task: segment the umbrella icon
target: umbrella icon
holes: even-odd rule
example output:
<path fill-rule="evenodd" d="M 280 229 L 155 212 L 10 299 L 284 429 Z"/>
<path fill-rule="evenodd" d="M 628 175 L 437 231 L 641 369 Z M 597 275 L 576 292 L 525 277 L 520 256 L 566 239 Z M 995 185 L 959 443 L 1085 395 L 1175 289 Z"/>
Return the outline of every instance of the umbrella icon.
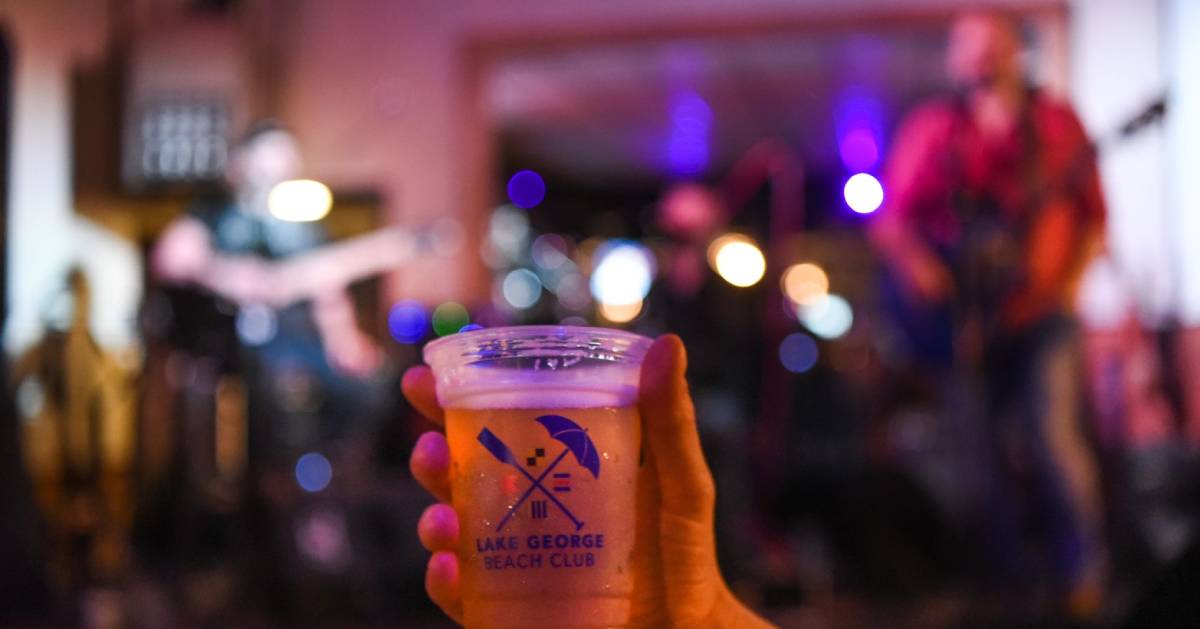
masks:
<path fill-rule="evenodd" d="M 479 441 L 495 458 L 515 468 L 531 481 L 531 485 L 513 504 L 497 526 L 497 531 L 501 531 L 510 518 L 535 490 L 539 490 L 557 506 L 572 522 L 578 531 L 585 524 L 577 518 L 541 483 L 565 457 L 569 453 L 573 454 L 579 465 L 590 472 L 594 478 L 598 478 L 600 469 L 600 460 L 598 452 L 586 431 L 572 420 L 558 415 L 543 415 L 534 419 L 546 429 L 551 437 L 564 444 L 565 448 L 536 479 L 518 463 L 510 448 L 488 429 L 484 428 L 477 437 Z"/>

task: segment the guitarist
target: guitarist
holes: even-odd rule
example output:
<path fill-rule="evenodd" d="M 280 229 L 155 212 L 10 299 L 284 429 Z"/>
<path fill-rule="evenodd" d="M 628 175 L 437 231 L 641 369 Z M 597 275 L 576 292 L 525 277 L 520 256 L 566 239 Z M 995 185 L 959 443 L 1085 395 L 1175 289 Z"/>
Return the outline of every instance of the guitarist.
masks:
<path fill-rule="evenodd" d="M 1069 313 L 1073 289 L 1083 264 L 1102 242 L 1105 211 L 1092 147 L 1072 108 L 1026 85 L 1018 62 L 1019 38 L 1016 26 L 1006 15 L 975 11 L 957 18 L 950 30 L 946 62 L 955 93 L 917 108 L 899 128 L 885 171 L 886 204 L 870 234 L 904 301 L 899 318 L 914 321 L 924 314 L 936 329 L 918 330 L 916 344 L 946 376 L 963 381 L 957 396 L 980 404 L 982 453 L 964 451 L 964 459 L 985 461 L 979 472 L 986 543 L 1000 573 L 1031 582 L 1022 531 L 1032 525 L 1045 529 L 1043 566 L 1048 563 L 1068 609 L 1085 616 L 1099 606 L 1103 574 L 1097 525 L 1100 510 L 1095 465 L 1082 435 L 1075 325 Z M 956 421 L 970 423 L 970 413 L 958 407 Z"/>

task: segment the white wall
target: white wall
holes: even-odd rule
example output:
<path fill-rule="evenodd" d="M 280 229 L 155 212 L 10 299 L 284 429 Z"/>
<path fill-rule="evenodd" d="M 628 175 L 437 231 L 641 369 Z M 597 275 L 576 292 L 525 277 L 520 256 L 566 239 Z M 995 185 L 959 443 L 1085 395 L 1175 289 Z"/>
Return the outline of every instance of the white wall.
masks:
<path fill-rule="evenodd" d="M 1072 99 L 1085 126 L 1096 140 L 1111 138 L 1116 128 L 1162 94 L 1168 83 L 1160 37 L 1164 24 L 1155 1 L 1145 0 L 1074 0 L 1071 10 Z M 1142 317 L 1152 324 L 1165 320 L 1172 307 L 1174 277 L 1171 271 L 1170 250 L 1164 243 L 1171 231 L 1165 198 L 1165 138 L 1161 125 L 1149 128 L 1125 142 L 1102 144 L 1100 162 L 1102 181 L 1109 208 L 1109 247 L 1119 276 L 1126 287 L 1136 287 L 1133 297 Z"/>
<path fill-rule="evenodd" d="M 1170 244 L 1178 262 L 1179 316 L 1185 325 L 1200 325 L 1200 3 L 1195 0 L 1171 0 L 1166 3 L 1165 36 L 1168 70 L 1171 80 L 1167 127 L 1170 140 L 1167 147 L 1168 204 L 1173 240 Z"/>
<path fill-rule="evenodd" d="M 62 3 L 32 3 L 10 2 L 0 6 L 0 16 L 6 24 L 13 52 L 13 82 L 12 125 L 9 167 L 7 267 L 8 271 L 8 319 L 4 337 L 5 348 L 14 351 L 26 346 L 40 336 L 40 311 L 48 299 L 50 287 L 62 284 L 70 256 L 70 237 L 71 206 L 70 195 L 69 62 L 73 51 L 69 31 L 57 17 L 55 9 L 63 10 Z"/>
<path fill-rule="evenodd" d="M 97 253 L 128 261 L 126 256 L 108 253 L 112 247 L 90 248 L 85 243 L 110 242 L 91 229 L 79 229 L 73 212 L 70 110 L 70 74 L 73 64 L 103 51 L 106 23 L 105 3 L 98 0 L 0 0 L 0 20 L 9 38 L 13 58 L 11 138 L 9 161 L 7 269 L 8 313 L 2 346 L 11 353 L 20 351 L 38 339 L 42 331 L 41 317 L 52 296 L 63 286 L 68 268 L 82 254 Z M 128 342 L 129 334 L 114 334 L 117 319 L 110 306 L 96 303 L 104 312 L 93 312 L 93 321 L 106 330 L 105 340 Z M 116 277 L 90 273 L 93 286 L 105 286 Z M 119 265 L 104 272 L 114 274 L 131 267 Z M 119 318 L 128 329 L 126 313 Z M 129 302 L 127 294 L 121 303 Z"/>

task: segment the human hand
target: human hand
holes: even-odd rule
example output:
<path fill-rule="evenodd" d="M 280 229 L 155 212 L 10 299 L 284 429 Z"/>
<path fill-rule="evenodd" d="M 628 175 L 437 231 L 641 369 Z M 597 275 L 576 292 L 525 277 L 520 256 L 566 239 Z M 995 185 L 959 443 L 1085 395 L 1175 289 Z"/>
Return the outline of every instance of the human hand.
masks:
<path fill-rule="evenodd" d="M 927 304 L 933 304 L 942 303 L 949 299 L 953 291 L 953 277 L 948 267 L 933 255 L 927 252 L 913 252 L 902 262 L 905 272 L 906 286 L 911 297 L 920 303 Z"/>
<path fill-rule="evenodd" d="M 664 627 L 747 628 L 772 626 L 735 599 L 720 573 L 716 560 L 714 525 L 715 486 L 700 446 L 693 406 L 685 379 L 686 353 L 678 336 L 666 335 L 655 340 L 642 365 L 638 406 L 643 422 L 644 463 L 639 473 L 636 541 L 633 556 L 634 590 L 630 627 Z M 426 568 L 426 589 L 431 599 L 450 617 L 461 624 L 463 615 L 458 549 L 459 521 L 450 503 L 450 451 L 443 434 L 431 431 L 420 436 L 409 463 L 415 478 L 441 502 L 426 509 L 418 523 L 418 535 L 423 545 L 433 553 Z M 419 366 L 407 371 L 402 382 L 405 396 L 422 414 L 441 425 L 444 411 L 436 401 L 433 375 L 427 367 Z"/>

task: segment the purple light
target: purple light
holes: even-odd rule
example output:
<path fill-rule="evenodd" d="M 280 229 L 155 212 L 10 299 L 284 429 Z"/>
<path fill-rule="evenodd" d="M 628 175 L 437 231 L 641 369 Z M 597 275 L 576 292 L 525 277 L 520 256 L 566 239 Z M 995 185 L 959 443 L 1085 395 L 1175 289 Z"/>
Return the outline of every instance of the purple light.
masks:
<path fill-rule="evenodd" d="M 328 486 L 332 477 L 332 468 L 329 460 L 320 453 L 310 452 L 299 457 L 295 466 L 295 477 L 301 488 L 310 493 L 319 492 Z"/>
<path fill-rule="evenodd" d="M 865 128 L 854 128 L 839 139 L 839 149 L 842 160 L 849 170 L 861 171 L 873 168 L 879 161 L 879 149 L 875 138 L 871 131 Z"/>
<path fill-rule="evenodd" d="M 782 340 L 779 349 L 779 358 L 785 369 L 793 373 L 805 373 L 815 366 L 819 356 L 819 350 L 815 340 L 806 334 L 797 332 L 789 335 Z"/>
<path fill-rule="evenodd" d="M 404 300 L 396 303 L 390 310 L 388 316 L 388 328 L 393 338 L 400 343 L 411 344 L 419 342 L 426 335 L 429 325 L 429 317 L 423 305 L 419 302 L 412 300 Z"/>
<path fill-rule="evenodd" d="M 467 332 L 477 330 L 484 329 L 484 326 L 476 323 L 472 323 L 465 325 L 459 329 L 459 333 Z"/>
<path fill-rule="evenodd" d="M 531 209 L 541 203 L 545 199 L 546 187 L 544 180 L 538 173 L 530 170 L 523 170 L 514 174 L 510 179 L 507 186 L 508 197 L 513 204 L 524 209 Z"/>
<path fill-rule="evenodd" d="M 673 99 L 670 112 L 671 126 L 667 139 L 666 160 L 669 170 L 676 175 L 687 176 L 699 175 L 707 168 L 710 157 L 709 137 L 713 120 L 712 107 L 697 93 L 691 90 L 678 92 Z"/>
<path fill-rule="evenodd" d="M 871 170 L 878 165 L 882 152 L 883 106 L 875 95 L 863 88 L 851 88 L 844 93 L 835 105 L 834 116 L 840 156 L 848 170 L 856 172 Z"/>

